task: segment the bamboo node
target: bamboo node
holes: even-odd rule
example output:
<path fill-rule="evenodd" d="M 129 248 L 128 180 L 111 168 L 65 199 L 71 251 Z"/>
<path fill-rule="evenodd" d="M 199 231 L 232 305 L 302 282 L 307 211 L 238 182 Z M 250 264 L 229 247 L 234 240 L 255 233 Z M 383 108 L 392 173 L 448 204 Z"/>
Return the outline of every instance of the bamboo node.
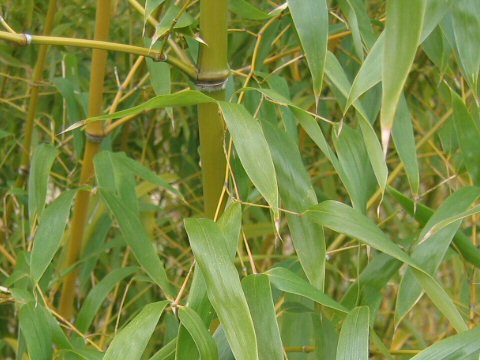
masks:
<path fill-rule="evenodd" d="M 86 132 L 85 131 L 86 137 L 86 139 L 91 143 L 101 143 L 106 136 L 105 135 L 93 134 Z"/>
<path fill-rule="evenodd" d="M 25 33 L 23 34 L 25 38 L 25 42 L 24 46 L 28 46 L 29 45 L 32 43 L 32 35 L 28 34 L 29 33 Z"/>
<path fill-rule="evenodd" d="M 224 90 L 226 87 L 226 83 L 227 85 L 228 78 L 221 78 L 223 79 L 205 80 L 197 79 L 195 83 L 197 89 L 203 92 L 209 93 Z"/>

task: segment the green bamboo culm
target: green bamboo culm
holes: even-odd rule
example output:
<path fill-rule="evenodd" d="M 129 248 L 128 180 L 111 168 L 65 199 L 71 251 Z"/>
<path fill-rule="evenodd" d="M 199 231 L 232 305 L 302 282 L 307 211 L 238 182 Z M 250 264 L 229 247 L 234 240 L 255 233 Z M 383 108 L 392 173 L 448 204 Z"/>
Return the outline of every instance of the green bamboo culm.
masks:
<path fill-rule="evenodd" d="M 227 47 L 227 0 L 200 0 L 200 27 L 201 35 L 208 46 L 202 46 L 200 53 L 198 79 L 197 83 L 200 90 L 207 92 L 209 96 L 221 101 L 225 101 L 225 83 L 229 74 Z M 208 218 L 214 218 L 219 203 L 225 181 L 226 165 L 226 160 L 224 148 L 224 140 L 225 124 L 216 104 L 200 104 L 198 108 L 198 113 L 200 144 L 200 153 L 202 170 L 204 205 L 205 213 Z M 220 203 L 220 212 L 224 206 Z"/>
<path fill-rule="evenodd" d="M 70 235 L 68 243 L 68 252 L 66 266 L 68 268 L 78 260 L 80 253 L 84 236 L 84 232 L 87 221 L 90 196 L 90 192 L 86 190 L 81 190 L 78 193 L 73 212 L 73 216 L 70 228 Z M 107 56 L 107 51 L 98 49 L 94 49 L 92 53 L 89 100 L 89 117 L 97 116 L 102 113 L 103 101 L 104 81 Z M 86 127 L 85 131 L 86 135 L 86 143 L 79 184 L 84 185 L 92 183 L 94 176 L 93 160 L 95 155 L 99 152 L 104 133 L 103 123 L 101 121 L 89 123 Z M 75 292 L 75 284 L 77 276 L 76 271 L 71 271 L 66 277 L 63 284 L 59 308 L 60 314 L 67 319 L 71 319 L 73 315 Z M 105 41 L 108 37 L 110 25 L 111 11 L 111 0 L 98 0 L 97 3 L 95 33 L 95 40 Z"/>

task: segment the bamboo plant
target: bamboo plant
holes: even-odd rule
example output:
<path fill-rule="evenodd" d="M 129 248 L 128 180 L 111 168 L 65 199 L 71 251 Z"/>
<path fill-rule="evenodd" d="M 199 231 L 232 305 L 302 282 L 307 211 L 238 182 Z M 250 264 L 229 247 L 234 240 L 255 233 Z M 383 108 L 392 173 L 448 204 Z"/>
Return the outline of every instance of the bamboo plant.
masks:
<path fill-rule="evenodd" d="M 476 0 L 459 1 L 291 0 L 286 3 L 253 0 L 145 1 L 66 3 L 46 5 L 26 0 L 16 7 L 7 0 L 0 39 L 0 109 L 7 119 L 30 119 L 24 133 L 17 121 L 3 121 L 1 131 L 0 187 L 8 200 L 1 216 L 10 228 L 0 246 L 0 358 L 61 359 L 361 359 L 473 359 L 479 356 L 478 270 L 480 263 L 477 235 L 479 164 L 478 42 L 480 15 Z M 44 35 L 22 33 L 22 8 L 33 10 L 26 22 L 43 24 Z M 27 177 L 17 177 L 14 169 L 20 164 L 29 169 L 25 192 L 18 190 Z M 43 78 L 46 86 L 29 88 L 30 80 L 24 77 L 32 65 L 36 82 Z M 53 62 L 44 67 L 46 45 Z"/>

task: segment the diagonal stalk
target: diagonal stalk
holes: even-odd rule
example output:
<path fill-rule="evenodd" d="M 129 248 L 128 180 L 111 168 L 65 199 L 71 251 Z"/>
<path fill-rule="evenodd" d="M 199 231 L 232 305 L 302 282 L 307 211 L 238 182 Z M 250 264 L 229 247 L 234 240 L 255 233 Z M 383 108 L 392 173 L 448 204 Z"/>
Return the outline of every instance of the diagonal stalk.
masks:
<path fill-rule="evenodd" d="M 78 260 L 81 248 L 88 215 L 88 207 L 91 193 L 87 190 L 79 190 L 74 208 L 70 232 L 70 237 L 67 245 L 68 251 L 66 268 L 70 267 Z M 94 49 L 92 55 L 89 100 L 89 117 L 95 116 L 101 114 L 103 103 L 104 80 L 107 57 L 106 50 Z M 88 124 L 85 130 L 86 136 L 86 144 L 80 178 L 80 185 L 87 185 L 92 183 L 94 175 L 93 163 L 93 159 L 100 149 L 101 143 L 104 136 L 103 123 L 99 121 Z M 62 289 L 59 310 L 60 314 L 67 319 L 71 319 L 74 312 L 74 304 L 76 285 L 77 273 L 74 269 L 66 277 Z M 108 37 L 111 14 L 110 15 L 111 4 L 111 0 L 97 0 L 96 24 L 95 29 L 95 40 L 105 41 Z"/>

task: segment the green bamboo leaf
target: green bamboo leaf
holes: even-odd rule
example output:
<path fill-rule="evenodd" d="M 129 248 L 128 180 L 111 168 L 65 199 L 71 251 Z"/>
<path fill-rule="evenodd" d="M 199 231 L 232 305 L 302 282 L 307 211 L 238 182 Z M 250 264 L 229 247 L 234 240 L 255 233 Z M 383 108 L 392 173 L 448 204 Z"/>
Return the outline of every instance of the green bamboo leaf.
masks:
<path fill-rule="evenodd" d="M 226 241 L 227 250 L 232 261 L 234 260 L 240 236 L 242 218 L 241 205 L 238 203 L 234 203 L 227 206 L 217 223 Z M 188 302 L 189 305 L 202 319 L 206 327 L 210 325 L 214 312 L 207 296 L 205 282 L 202 273 L 198 267 L 195 271 L 189 295 Z M 180 327 L 178 335 L 177 348 L 176 356 L 180 359 L 198 359 L 198 352 L 194 341 L 188 332 L 184 327 Z"/>
<path fill-rule="evenodd" d="M 415 202 L 393 188 L 389 187 L 388 191 L 410 215 L 414 217 L 421 225 L 425 225 L 433 214 L 435 212 L 430 208 L 421 203 Z M 462 256 L 469 262 L 478 268 L 480 268 L 480 250 L 475 247 L 469 237 L 460 231 L 455 234 L 453 241 L 455 245 L 454 249 L 459 251 Z"/>
<path fill-rule="evenodd" d="M 444 16 L 450 12 L 454 4 L 458 2 L 457 0 L 427 0 L 424 18 L 424 22 L 423 29 L 420 41 L 423 42 L 434 30 L 444 17 Z"/>
<path fill-rule="evenodd" d="M 353 40 L 356 42 L 363 41 L 367 49 L 370 49 L 375 42 L 376 36 L 372 28 L 370 19 L 367 10 L 367 4 L 360 0 L 340 0 L 339 4 L 347 19 L 354 37 L 356 32 L 358 32 L 360 39 Z M 361 42 L 355 45 L 357 52 L 362 51 L 362 55 L 359 57 L 363 60 L 363 46 Z"/>
<path fill-rule="evenodd" d="M 191 25 L 195 21 L 192 17 L 180 7 L 175 4 L 171 4 L 167 9 L 160 20 L 155 29 L 155 33 L 152 37 L 152 45 L 156 43 L 159 39 L 167 35 L 171 29 L 179 29 L 187 27 Z"/>
<path fill-rule="evenodd" d="M 237 359 L 258 359 L 256 336 L 253 324 L 245 297 L 243 293 L 237 271 L 234 265 L 224 237 L 222 232 L 216 223 L 208 219 L 201 219 L 187 218 L 185 222 L 185 226 L 195 258 L 202 272 L 206 284 L 208 297 L 219 318 L 220 322 L 223 326 L 233 353 Z"/>
<path fill-rule="evenodd" d="M 313 80 L 313 88 L 315 96 L 318 100 L 322 88 L 323 76 L 327 50 L 328 34 L 328 7 L 325 0 L 289 0 L 288 5 L 293 21 L 306 57 L 308 66 Z"/>
<path fill-rule="evenodd" d="M 387 0 L 386 18 L 385 41 L 383 59 L 383 88 L 381 114 L 382 142 L 384 153 L 386 154 L 391 131 L 393 124 L 395 115 L 400 97 L 409 72 L 413 62 L 422 31 L 426 4 L 425 0 L 414 0 L 408 1 Z"/>
<path fill-rule="evenodd" d="M 475 184 L 480 185 L 480 165 L 478 161 L 480 157 L 480 149 L 478 145 L 478 142 L 480 138 L 480 130 L 461 97 L 453 91 L 451 91 L 453 110 L 453 118 L 455 126 L 455 129 L 459 145 L 462 152 L 462 158 L 469 173 Z"/>
<path fill-rule="evenodd" d="M 431 275 L 423 269 L 386 236 L 369 218 L 352 208 L 344 204 L 333 201 L 326 201 L 315 206 L 306 212 L 305 215 L 310 217 L 318 223 L 337 232 L 356 238 L 360 241 L 381 251 L 397 259 L 410 266 L 415 276 L 422 286 L 424 290 L 435 305 L 450 321 L 457 331 L 465 331 L 467 328 L 465 323 L 455 306 L 453 302 L 445 291 Z"/>
<path fill-rule="evenodd" d="M 49 320 L 46 314 L 46 310 L 41 305 L 37 305 L 33 302 L 21 306 L 19 313 L 20 329 L 25 339 L 29 355 L 32 360 L 49 360 L 53 359 L 53 342 L 51 328 L 48 326 Z"/>
<path fill-rule="evenodd" d="M 100 171 L 108 175 L 108 171 L 104 171 L 111 166 L 110 163 L 117 168 L 120 173 L 131 173 L 131 174 L 169 191 L 173 194 L 182 197 L 178 190 L 173 187 L 165 180 L 154 172 L 137 161 L 128 157 L 125 153 L 121 152 L 114 153 L 106 151 L 103 151 L 97 155 L 95 159 L 95 166 L 96 172 Z M 104 178 L 108 178 L 108 176 L 104 176 Z"/>
<path fill-rule="evenodd" d="M 452 194 L 430 218 L 419 235 L 419 239 L 420 243 L 415 247 L 411 255 L 413 260 L 430 274 L 434 275 L 446 253 L 454 236 L 460 227 L 461 220 L 457 219 L 445 228 L 431 236 L 425 240 L 426 236 L 431 233 L 433 228 L 444 220 L 449 218 L 454 214 L 462 213 L 466 209 L 480 196 L 479 189 L 471 187 L 465 187 Z M 396 305 L 396 323 L 398 324 L 418 301 L 423 293 L 422 289 L 416 280 L 411 270 L 407 270 L 401 282 Z"/>
<path fill-rule="evenodd" d="M 28 211 L 30 223 L 32 226 L 35 216 L 40 217 L 45 206 L 48 184 L 49 174 L 52 167 L 53 163 L 59 152 L 54 146 L 47 144 L 42 144 L 35 148 L 34 151 L 29 172 L 28 185 Z"/>
<path fill-rule="evenodd" d="M 280 360 L 284 360 L 283 352 L 284 352 L 276 317 L 269 279 L 267 275 L 261 274 L 257 275 L 252 275 L 245 277 L 242 281 L 242 285 L 248 304 L 253 321 L 257 338 L 259 359 L 272 360 L 276 359 Z"/>
<path fill-rule="evenodd" d="M 217 347 L 211 335 L 206 328 L 198 314 L 193 310 L 187 307 L 180 307 L 178 310 L 178 316 L 180 321 L 190 334 L 195 342 L 199 353 L 202 360 L 214 360 L 219 358 Z"/>
<path fill-rule="evenodd" d="M 334 144 L 340 165 L 344 174 L 343 178 L 345 187 L 350 197 L 353 207 L 366 214 L 367 209 L 367 202 L 376 190 L 376 180 L 370 163 L 361 132 L 352 128 L 347 125 L 343 125 L 342 129 L 339 135 L 334 137 Z"/>
<path fill-rule="evenodd" d="M 480 37 L 480 10 L 477 0 L 463 0 L 461 1 L 456 1 L 453 10 L 453 27 L 456 46 L 460 62 L 464 71 L 465 77 L 472 90 L 477 93 L 478 78 L 480 67 L 480 62 L 478 40 Z"/>
<path fill-rule="evenodd" d="M 359 21 L 355 10 L 350 0 L 339 0 L 339 4 L 341 9 L 345 16 L 348 22 L 349 28 L 351 29 L 352 33 L 353 44 L 355 52 L 359 59 L 363 62 L 364 56 L 363 46 L 362 42 L 361 33 L 359 27 Z"/>
<path fill-rule="evenodd" d="M 128 267 L 116 269 L 106 275 L 89 293 L 85 300 L 76 318 L 75 324 L 78 330 L 83 333 L 87 332 L 101 305 L 108 295 L 118 283 L 127 277 L 135 273 L 138 269 L 135 267 Z"/>
<path fill-rule="evenodd" d="M 480 336 L 480 327 L 475 327 L 475 328 L 447 338 L 435 343 L 412 358 L 410 360 L 454 360 L 471 359 L 480 353 L 480 343 L 478 340 Z"/>
<path fill-rule="evenodd" d="M 101 189 L 100 193 L 105 203 L 118 222 L 119 227 L 125 241 L 131 248 L 136 259 L 143 269 L 158 286 L 168 295 L 172 296 L 175 292 L 169 281 L 164 267 L 162 262 L 158 256 L 156 251 L 137 213 L 132 209 L 132 205 L 123 203 L 121 199 L 111 192 Z"/>
<path fill-rule="evenodd" d="M 246 19 L 253 20 L 264 20 L 272 17 L 272 15 L 260 9 L 249 2 L 244 0 L 230 0 L 228 4 L 229 6 L 229 10 L 241 17 Z"/>
<path fill-rule="evenodd" d="M 412 120 L 405 97 L 401 96 L 398 106 L 398 108 L 392 130 L 392 137 L 398 154 L 401 161 L 404 165 L 405 170 L 413 194 L 418 195 L 420 184 L 419 171 L 414 133 L 412 124 Z"/>
<path fill-rule="evenodd" d="M 385 40 L 384 31 L 377 39 L 359 70 L 353 82 L 347 98 L 346 107 L 345 105 L 344 113 L 348 112 L 347 111 L 358 98 L 382 80 L 383 58 Z"/>
<path fill-rule="evenodd" d="M 373 128 L 371 124 L 374 121 L 369 121 L 364 108 L 360 101 L 358 99 L 353 103 L 359 115 L 359 120 L 360 128 L 363 136 L 363 140 L 373 170 L 382 194 L 384 193 L 386 186 L 388 174 L 388 170 L 385 159 L 382 153 L 382 148 Z M 335 85 L 343 96 L 340 100 L 344 101 L 343 97 L 346 99 L 351 88 L 350 82 L 347 77 L 341 65 L 335 56 L 330 52 L 328 52 L 325 70 L 326 73 L 331 82 Z"/>
<path fill-rule="evenodd" d="M 165 0 L 146 0 L 145 3 L 144 25 L 144 28 L 148 20 L 148 19 L 153 13 Z"/>
<path fill-rule="evenodd" d="M 270 281 L 275 287 L 284 292 L 301 296 L 342 313 L 348 313 L 348 309 L 325 294 L 294 273 L 287 269 L 279 267 L 275 267 L 267 271 L 266 273 L 269 277 Z"/>
<path fill-rule="evenodd" d="M 176 338 L 167 343 L 148 360 L 165 360 L 172 359 L 175 354 L 176 346 L 176 342 Z"/>
<path fill-rule="evenodd" d="M 102 360 L 116 360 L 121 359 L 140 360 L 149 340 L 152 335 L 161 316 L 165 308 L 169 302 L 165 300 L 159 302 L 151 303 L 143 307 L 139 314 L 134 317 L 114 338 L 107 350 Z"/>
<path fill-rule="evenodd" d="M 63 133 L 70 131 L 83 126 L 88 123 L 103 120 L 112 120 L 122 118 L 128 116 L 134 116 L 146 111 L 161 108 L 180 106 L 186 106 L 195 105 L 203 103 L 211 103 L 216 101 L 214 99 L 198 91 L 192 90 L 185 90 L 187 91 L 182 91 L 172 94 L 159 95 L 139 105 L 110 114 L 106 114 L 93 117 L 75 123 L 63 131 Z"/>
<path fill-rule="evenodd" d="M 51 204 L 44 211 L 39 221 L 39 225 L 35 235 L 30 263 L 30 272 L 32 280 L 37 283 L 43 275 L 45 271 L 52 261 L 60 246 L 66 225 L 69 217 L 71 205 L 77 190 L 70 190 L 63 193 Z"/>
<path fill-rule="evenodd" d="M 299 149 L 292 139 L 283 131 L 266 121 L 262 123 L 266 137 L 270 147 L 277 175 L 280 195 L 283 205 L 291 211 L 302 212 L 318 202 L 309 176 L 303 164 Z M 294 246 L 300 262 L 310 282 L 319 289 L 323 289 L 325 267 L 326 249 L 323 228 L 305 218 L 288 214 L 286 215 Z"/>
<path fill-rule="evenodd" d="M 278 207 L 278 188 L 274 165 L 268 145 L 260 125 L 248 112 L 244 106 L 232 103 L 220 102 L 219 106 L 222 112 L 229 131 L 232 136 L 239 158 L 249 178 L 271 207 L 274 214 L 275 219 L 279 218 Z"/>
<path fill-rule="evenodd" d="M 368 347 L 369 341 L 369 307 L 364 306 L 354 308 L 346 317 L 341 328 L 338 342 L 336 360 L 369 360 L 369 351 Z"/>

